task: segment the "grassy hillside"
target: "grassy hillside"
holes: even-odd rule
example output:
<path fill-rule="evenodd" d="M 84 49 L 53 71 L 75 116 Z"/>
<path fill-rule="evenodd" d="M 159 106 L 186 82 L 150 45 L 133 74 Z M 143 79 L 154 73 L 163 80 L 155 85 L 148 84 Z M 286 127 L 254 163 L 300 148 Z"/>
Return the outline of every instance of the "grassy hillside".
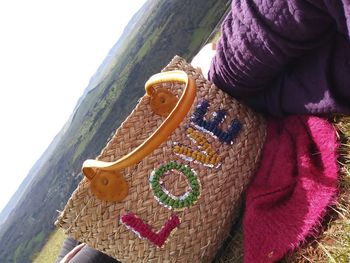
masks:
<path fill-rule="evenodd" d="M 30 170 L 25 178 L 20 185 L 7 204 L 0 214 L 0 227 L 3 224 L 14 209 L 23 196 L 26 191 L 30 186 L 32 181 L 43 166 L 48 160 L 56 148 L 64 133 L 66 126 L 68 126 L 69 122 L 67 123 L 54 138 L 42 155 L 36 162 Z M 3 229 L 5 228 L 0 228 Z"/>
<path fill-rule="evenodd" d="M 79 101 L 76 109 L 55 148 L 38 170 L 17 205 L 0 230 L 0 258 L 2 263 L 13 262 L 30 262 L 35 253 L 40 250 L 54 228 L 53 223 L 57 215 L 56 210 L 61 210 L 72 192 L 81 179 L 80 168 L 83 161 L 88 158 L 94 158 L 102 149 L 110 136 L 130 112 L 138 100 L 144 93 L 143 86 L 148 77 L 157 72 L 168 63 L 173 56 L 177 54 L 189 59 L 198 51 L 227 9 L 227 0 L 209 0 L 205 1 L 195 0 L 185 0 L 163 1 L 150 0 L 134 18 L 123 36 L 122 41 L 115 46 L 90 82 L 83 97 Z"/>

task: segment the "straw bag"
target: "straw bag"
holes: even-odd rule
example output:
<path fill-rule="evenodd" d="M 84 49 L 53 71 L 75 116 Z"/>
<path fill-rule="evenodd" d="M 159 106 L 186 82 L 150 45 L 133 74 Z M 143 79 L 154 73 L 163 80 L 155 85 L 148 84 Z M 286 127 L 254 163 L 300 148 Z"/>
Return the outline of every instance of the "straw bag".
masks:
<path fill-rule="evenodd" d="M 123 262 L 210 262 L 225 239 L 237 214 L 241 194 L 257 167 L 266 132 L 265 122 L 261 117 L 213 85 L 183 59 L 176 56 L 163 71 L 168 71 L 153 76 L 146 84 L 146 94 L 121 126 L 96 160 L 84 161 L 83 170 L 85 177 L 80 183 L 57 220 L 56 225 L 64 229 L 67 234 Z"/>

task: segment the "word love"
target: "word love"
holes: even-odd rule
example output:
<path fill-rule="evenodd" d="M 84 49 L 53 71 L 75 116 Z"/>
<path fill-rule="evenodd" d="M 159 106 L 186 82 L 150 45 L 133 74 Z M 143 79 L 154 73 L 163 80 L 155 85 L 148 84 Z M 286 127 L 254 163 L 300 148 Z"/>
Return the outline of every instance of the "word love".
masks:
<path fill-rule="evenodd" d="M 208 134 L 226 144 L 232 144 L 241 129 L 241 123 L 236 119 L 233 120 L 225 132 L 220 127 L 226 117 L 226 110 L 220 109 L 214 113 L 212 118 L 205 118 L 210 105 L 208 101 L 203 101 L 197 106 L 193 115 L 190 119 L 190 127 L 186 130 L 186 134 L 196 146 L 196 150 L 177 141 L 172 149 L 175 155 L 189 163 L 194 162 L 210 168 L 218 168 L 220 165 L 220 157 L 212 146 L 205 137 L 203 133 Z M 201 188 L 201 184 L 196 172 L 186 165 L 173 161 L 162 165 L 153 171 L 149 178 L 149 183 L 155 198 L 161 205 L 171 210 L 180 211 L 191 207 L 197 202 L 200 196 Z M 152 230 L 151 226 L 145 223 L 142 219 L 137 218 L 132 212 L 122 216 L 121 221 L 126 227 L 130 229 L 140 237 L 148 240 L 153 244 L 159 247 L 162 247 L 171 233 L 180 225 L 180 220 L 176 215 L 172 215 L 158 233 Z M 183 194 L 179 196 L 175 196 L 168 191 L 162 183 L 162 180 L 171 173 L 176 172 L 185 176 L 189 185 L 188 190 Z"/>

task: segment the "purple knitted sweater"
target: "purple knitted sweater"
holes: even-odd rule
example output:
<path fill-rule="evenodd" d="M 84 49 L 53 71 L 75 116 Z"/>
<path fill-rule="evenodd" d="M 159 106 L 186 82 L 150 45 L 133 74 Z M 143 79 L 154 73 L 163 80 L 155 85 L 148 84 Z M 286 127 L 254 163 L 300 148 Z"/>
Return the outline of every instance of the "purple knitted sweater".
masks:
<path fill-rule="evenodd" d="M 222 26 L 222 35 L 217 46 L 217 52 L 212 62 L 209 74 L 209 78 L 219 87 L 233 96 L 242 100 L 255 109 L 279 116 L 290 114 L 297 114 L 350 113 L 350 0 L 233 0 L 231 9 Z"/>

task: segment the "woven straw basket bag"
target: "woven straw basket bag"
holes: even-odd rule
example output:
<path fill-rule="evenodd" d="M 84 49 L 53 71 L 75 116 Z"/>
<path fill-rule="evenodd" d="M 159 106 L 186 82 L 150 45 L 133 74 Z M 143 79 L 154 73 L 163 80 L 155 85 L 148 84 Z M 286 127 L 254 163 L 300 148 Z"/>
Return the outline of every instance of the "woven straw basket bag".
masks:
<path fill-rule="evenodd" d="M 265 122 L 260 116 L 219 89 L 203 77 L 199 70 L 195 69 L 183 59 L 176 56 L 162 73 L 152 76 L 146 84 L 146 94 L 121 126 L 96 160 L 85 160 L 82 170 L 85 176 L 69 200 L 56 222 L 70 236 L 123 262 L 210 262 L 227 236 L 231 226 L 238 213 L 238 206 L 242 192 L 256 170 L 265 138 L 266 128 Z"/>

